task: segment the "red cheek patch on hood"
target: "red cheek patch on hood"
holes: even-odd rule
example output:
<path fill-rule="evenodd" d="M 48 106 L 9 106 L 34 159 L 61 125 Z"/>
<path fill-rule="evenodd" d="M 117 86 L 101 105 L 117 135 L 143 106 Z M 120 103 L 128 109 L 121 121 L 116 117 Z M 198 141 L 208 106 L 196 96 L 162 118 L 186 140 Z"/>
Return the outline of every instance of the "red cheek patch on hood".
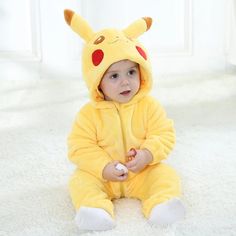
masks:
<path fill-rule="evenodd" d="M 146 60 L 147 60 L 147 56 L 143 49 L 141 47 L 137 46 L 136 47 L 136 48 L 140 55 Z"/>
<path fill-rule="evenodd" d="M 92 54 L 92 61 L 94 65 L 94 66 L 98 66 L 102 61 L 104 57 L 104 54 L 102 50 L 100 49 L 95 50 Z"/>

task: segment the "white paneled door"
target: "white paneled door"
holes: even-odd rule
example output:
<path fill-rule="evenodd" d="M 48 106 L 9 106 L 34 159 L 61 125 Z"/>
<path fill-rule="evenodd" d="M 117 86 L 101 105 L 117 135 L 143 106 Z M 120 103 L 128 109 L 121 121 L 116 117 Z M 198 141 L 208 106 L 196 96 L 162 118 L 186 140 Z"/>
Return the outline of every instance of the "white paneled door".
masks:
<path fill-rule="evenodd" d="M 39 10 L 39 2 L 36 0 L 32 1 L 28 0 L 20 0 L 22 1 L 13 0 L 5 1 L 7 0 L 2 0 L 0 4 L 0 27 L 1 31 L 0 44 L 0 55 L 1 60 L 10 58 L 14 59 L 23 60 L 39 60 L 41 55 L 40 47 L 40 43 Z"/>

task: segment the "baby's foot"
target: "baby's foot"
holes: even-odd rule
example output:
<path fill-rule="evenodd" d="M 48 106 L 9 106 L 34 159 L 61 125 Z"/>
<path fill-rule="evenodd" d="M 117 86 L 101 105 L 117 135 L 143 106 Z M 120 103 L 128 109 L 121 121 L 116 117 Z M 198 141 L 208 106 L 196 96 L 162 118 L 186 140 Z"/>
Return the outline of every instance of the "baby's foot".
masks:
<path fill-rule="evenodd" d="M 150 216 L 148 220 L 149 223 L 155 225 L 166 225 L 171 224 L 175 222 L 184 218 L 185 214 L 185 209 L 182 203 L 179 199 L 175 198 L 157 205 L 152 209 Z"/>
<path fill-rule="evenodd" d="M 115 227 L 115 223 L 113 219 L 109 213 L 103 209 L 99 208 L 85 207 L 80 207 L 76 214 L 75 219 L 76 224 L 80 230 L 109 230 Z"/>

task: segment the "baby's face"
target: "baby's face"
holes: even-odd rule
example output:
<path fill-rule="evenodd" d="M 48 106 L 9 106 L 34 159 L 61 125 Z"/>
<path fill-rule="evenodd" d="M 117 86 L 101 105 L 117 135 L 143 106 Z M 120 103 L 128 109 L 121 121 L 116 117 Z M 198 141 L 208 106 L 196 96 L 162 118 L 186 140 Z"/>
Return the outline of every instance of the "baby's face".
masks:
<path fill-rule="evenodd" d="M 122 60 L 111 65 L 105 73 L 102 79 L 100 84 L 100 88 L 104 94 L 105 100 L 118 102 L 120 103 L 124 103 L 129 102 L 132 98 L 138 91 L 140 87 L 140 75 L 139 68 L 138 64 L 129 60 Z"/>

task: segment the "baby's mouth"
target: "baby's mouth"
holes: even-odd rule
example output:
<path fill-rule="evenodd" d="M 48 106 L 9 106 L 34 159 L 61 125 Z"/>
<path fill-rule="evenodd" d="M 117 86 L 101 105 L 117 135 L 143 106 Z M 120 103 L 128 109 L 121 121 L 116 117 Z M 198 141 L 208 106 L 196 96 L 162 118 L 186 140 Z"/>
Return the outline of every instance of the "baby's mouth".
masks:
<path fill-rule="evenodd" d="M 120 93 L 121 95 L 125 95 L 125 96 L 130 94 L 131 90 L 126 90 Z"/>

